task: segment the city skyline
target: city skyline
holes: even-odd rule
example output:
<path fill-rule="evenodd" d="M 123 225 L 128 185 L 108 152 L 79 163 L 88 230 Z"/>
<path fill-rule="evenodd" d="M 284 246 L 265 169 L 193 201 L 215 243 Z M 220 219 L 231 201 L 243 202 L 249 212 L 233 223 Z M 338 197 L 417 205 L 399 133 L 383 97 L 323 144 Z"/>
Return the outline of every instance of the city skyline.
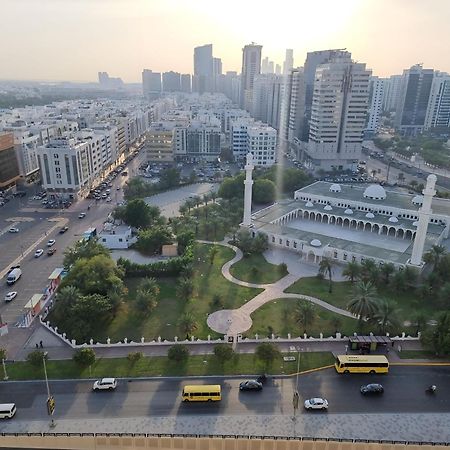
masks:
<path fill-rule="evenodd" d="M 1 66 L 0 79 L 96 82 L 98 71 L 104 71 L 127 82 L 140 82 L 141 71 L 146 68 L 159 72 L 174 71 L 193 74 L 193 48 L 207 44 L 213 44 L 215 57 L 222 58 L 224 72 L 241 69 L 242 48 L 251 41 L 263 46 L 262 55 L 282 65 L 286 48 L 293 48 L 296 66 L 303 65 L 307 52 L 332 48 L 348 48 L 355 60 L 365 62 L 374 74 L 382 77 L 400 73 L 414 64 L 422 63 L 427 67 L 450 72 L 450 61 L 441 57 L 450 53 L 450 32 L 445 22 L 450 13 L 450 4 L 444 0 L 433 0 L 433 9 L 418 0 L 368 0 L 364 2 L 353 0 L 338 3 L 331 0 L 326 0 L 320 4 L 303 2 L 298 6 L 282 0 L 276 9 L 270 8 L 268 2 L 247 1 L 243 4 L 233 0 L 227 2 L 227 8 L 217 14 L 205 0 L 183 2 L 179 0 L 154 1 L 146 0 L 77 0 L 42 0 L 38 2 L 27 0 L 5 0 L 2 11 L 4 18 L 3 30 L 10 44 L 0 49 L 0 58 L 8 63 Z"/>

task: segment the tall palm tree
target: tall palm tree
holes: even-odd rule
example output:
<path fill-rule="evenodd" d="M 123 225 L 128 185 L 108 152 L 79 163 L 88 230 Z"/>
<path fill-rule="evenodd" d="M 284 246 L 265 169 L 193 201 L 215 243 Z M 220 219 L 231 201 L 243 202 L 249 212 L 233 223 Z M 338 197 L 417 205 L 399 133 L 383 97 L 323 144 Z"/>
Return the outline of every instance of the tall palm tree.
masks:
<path fill-rule="evenodd" d="M 435 270 L 441 259 L 445 254 L 446 252 L 446 248 L 440 245 L 433 245 L 429 251 L 424 255 L 424 261 L 427 263 L 432 263 L 433 265 L 433 271 Z"/>
<path fill-rule="evenodd" d="M 353 295 L 350 301 L 347 306 L 348 310 L 359 318 L 360 324 L 364 318 L 371 317 L 377 310 L 377 303 L 376 299 L 377 293 L 376 289 L 372 283 L 360 281 L 356 285 L 354 289 Z"/>
<path fill-rule="evenodd" d="M 378 324 L 379 330 L 384 335 L 389 328 L 397 327 L 401 324 L 398 318 L 398 313 L 399 311 L 395 302 L 386 299 L 382 299 L 378 301 L 377 310 L 372 317 L 374 322 Z"/>
<path fill-rule="evenodd" d="M 81 297 L 81 292 L 74 286 L 69 285 L 64 287 L 57 292 L 56 300 L 60 305 L 60 306 L 64 305 L 64 307 L 69 307 L 75 303 Z"/>
<path fill-rule="evenodd" d="M 329 282 L 329 293 L 332 293 L 332 269 L 333 267 L 332 262 L 329 258 L 325 257 L 323 257 L 319 265 L 319 273 L 323 276 L 328 276 Z"/>
<path fill-rule="evenodd" d="M 313 323 L 316 317 L 316 311 L 314 305 L 308 301 L 300 300 L 297 304 L 294 313 L 294 317 L 296 322 L 304 329 L 304 333 L 306 333 L 306 329 Z"/>
<path fill-rule="evenodd" d="M 147 292 L 154 297 L 158 296 L 160 292 L 160 289 L 156 279 L 152 277 L 147 277 L 149 278 L 144 278 L 139 284 L 139 289 Z"/>
<path fill-rule="evenodd" d="M 182 278 L 178 281 L 176 290 L 177 296 L 184 300 L 184 301 L 188 301 L 191 296 L 193 293 L 194 288 L 192 280 L 189 278 Z"/>
<path fill-rule="evenodd" d="M 215 191 L 211 191 L 210 194 L 210 199 L 211 199 L 214 204 L 217 197 L 217 193 Z"/>
<path fill-rule="evenodd" d="M 395 268 L 394 264 L 390 263 L 386 263 L 381 266 L 380 271 L 383 276 L 385 284 L 389 284 L 390 279 L 390 275 L 394 273 L 395 272 Z"/>
<path fill-rule="evenodd" d="M 348 262 L 344 269 L 342 273 L 346 278 L 350 279 L 351 283 L 353 284 L 356 279 L 357 279 L 361 272 L 361 266 L 355 261 L 351 261 L 349 262 Z"/>
<path fill-rule="evenodd" d="M 191 312 L 184 312 L 186 313 L 182 314 L 178 322 L 178 325 L 183 333 L 184 334 L 186 334 L 186 339 L 189 339 L 189 335 L 196 331 L 198 328 L 198 324 L 195 318 Z"/>
<path fill-rule="evenodd" d="M 371 259 L 365 259 L 361 264 L 361 279 L 365 282 L 370 282 L 374 284 L 376 282 L 378 278 L 379 270 L 375 262 Z"/>
<path fill-rule="evenodd" d="M 203 196 L 203 201 L 207 207 L 209 200 L 210 202 L 210 195 L 209 193 L 205 193 Z"/>

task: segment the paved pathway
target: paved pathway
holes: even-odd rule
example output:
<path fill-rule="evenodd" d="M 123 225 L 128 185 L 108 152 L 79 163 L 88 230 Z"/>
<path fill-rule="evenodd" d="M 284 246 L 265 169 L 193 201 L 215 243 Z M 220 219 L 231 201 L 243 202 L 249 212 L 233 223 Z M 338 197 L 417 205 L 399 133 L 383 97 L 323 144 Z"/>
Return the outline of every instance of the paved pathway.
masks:
<path fill-rule="evenodd" d="M 245 282 L 234 277 L 230 272 L 231 266 L 243 258 L 243 254 L 241 250 L 225 241 L 216 242 L 206 241 L 198 241 L 202 243 L 221 245 L 230 248 L 235 252 L 235 256 L 222 266 L 222 275 L 229 281 L 241 286 L 264 289 L 264 291 L 257 295 L 252 299 L 237 309 L 216 311 L 208 316 L 207 321 L 208 326 L 213 330 L 219 333 L 227 335 L 236 335 L 244 332 L 251 328 L 252 324 L 251 314 L 256 310 L 265 304 L 276 299 L 281 299 L 285 298 L 294 299 L 302 299 L 308 301 L 328 310 L 346 317 L 355 318 L 350 312 L 334 306 L 317 298 L 300 294 L 286 293 L 284 291 L 301 277 L 311 276 L 311 265 L 306 265 L 306 270 L 302 271 L 304 265 L 301 261 L 289 259 L 288 270 L 289 274 L 274 283 L 268 284 L 260 284 Z M 272 252 L 269 257 L 274 260 L 274 253 Z M 341 272 L 338 272 L 338 278 L 342 278 Z M 317 266 L 314 266 L 315 272 L 317 274 Z"/>

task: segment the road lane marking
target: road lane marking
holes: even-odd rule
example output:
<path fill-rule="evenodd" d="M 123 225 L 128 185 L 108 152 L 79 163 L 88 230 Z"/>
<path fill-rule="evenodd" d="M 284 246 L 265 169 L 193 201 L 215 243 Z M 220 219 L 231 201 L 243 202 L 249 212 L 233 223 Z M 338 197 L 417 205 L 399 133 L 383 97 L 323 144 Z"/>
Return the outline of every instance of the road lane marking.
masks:
<path fill-rule="evenodd" d="M 12 223 L 0 231 L 0 236 L 2 236 L 2 235 L 7 233 L 10 228 L 15 227 L 19 225 L 19 222 L 14 222 Z"/>

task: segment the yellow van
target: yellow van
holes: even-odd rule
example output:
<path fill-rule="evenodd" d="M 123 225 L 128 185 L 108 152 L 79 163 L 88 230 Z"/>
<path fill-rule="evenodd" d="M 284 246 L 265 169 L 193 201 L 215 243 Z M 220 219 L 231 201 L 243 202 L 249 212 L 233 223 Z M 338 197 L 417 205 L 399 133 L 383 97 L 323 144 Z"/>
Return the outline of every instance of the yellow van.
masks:
<path fill-rule="evenodd" d="M 183 402 L 200 401 L 221 401 L 221 385 L 188 385 L 183 388 L 182 394 L 182 398 Z"/>

